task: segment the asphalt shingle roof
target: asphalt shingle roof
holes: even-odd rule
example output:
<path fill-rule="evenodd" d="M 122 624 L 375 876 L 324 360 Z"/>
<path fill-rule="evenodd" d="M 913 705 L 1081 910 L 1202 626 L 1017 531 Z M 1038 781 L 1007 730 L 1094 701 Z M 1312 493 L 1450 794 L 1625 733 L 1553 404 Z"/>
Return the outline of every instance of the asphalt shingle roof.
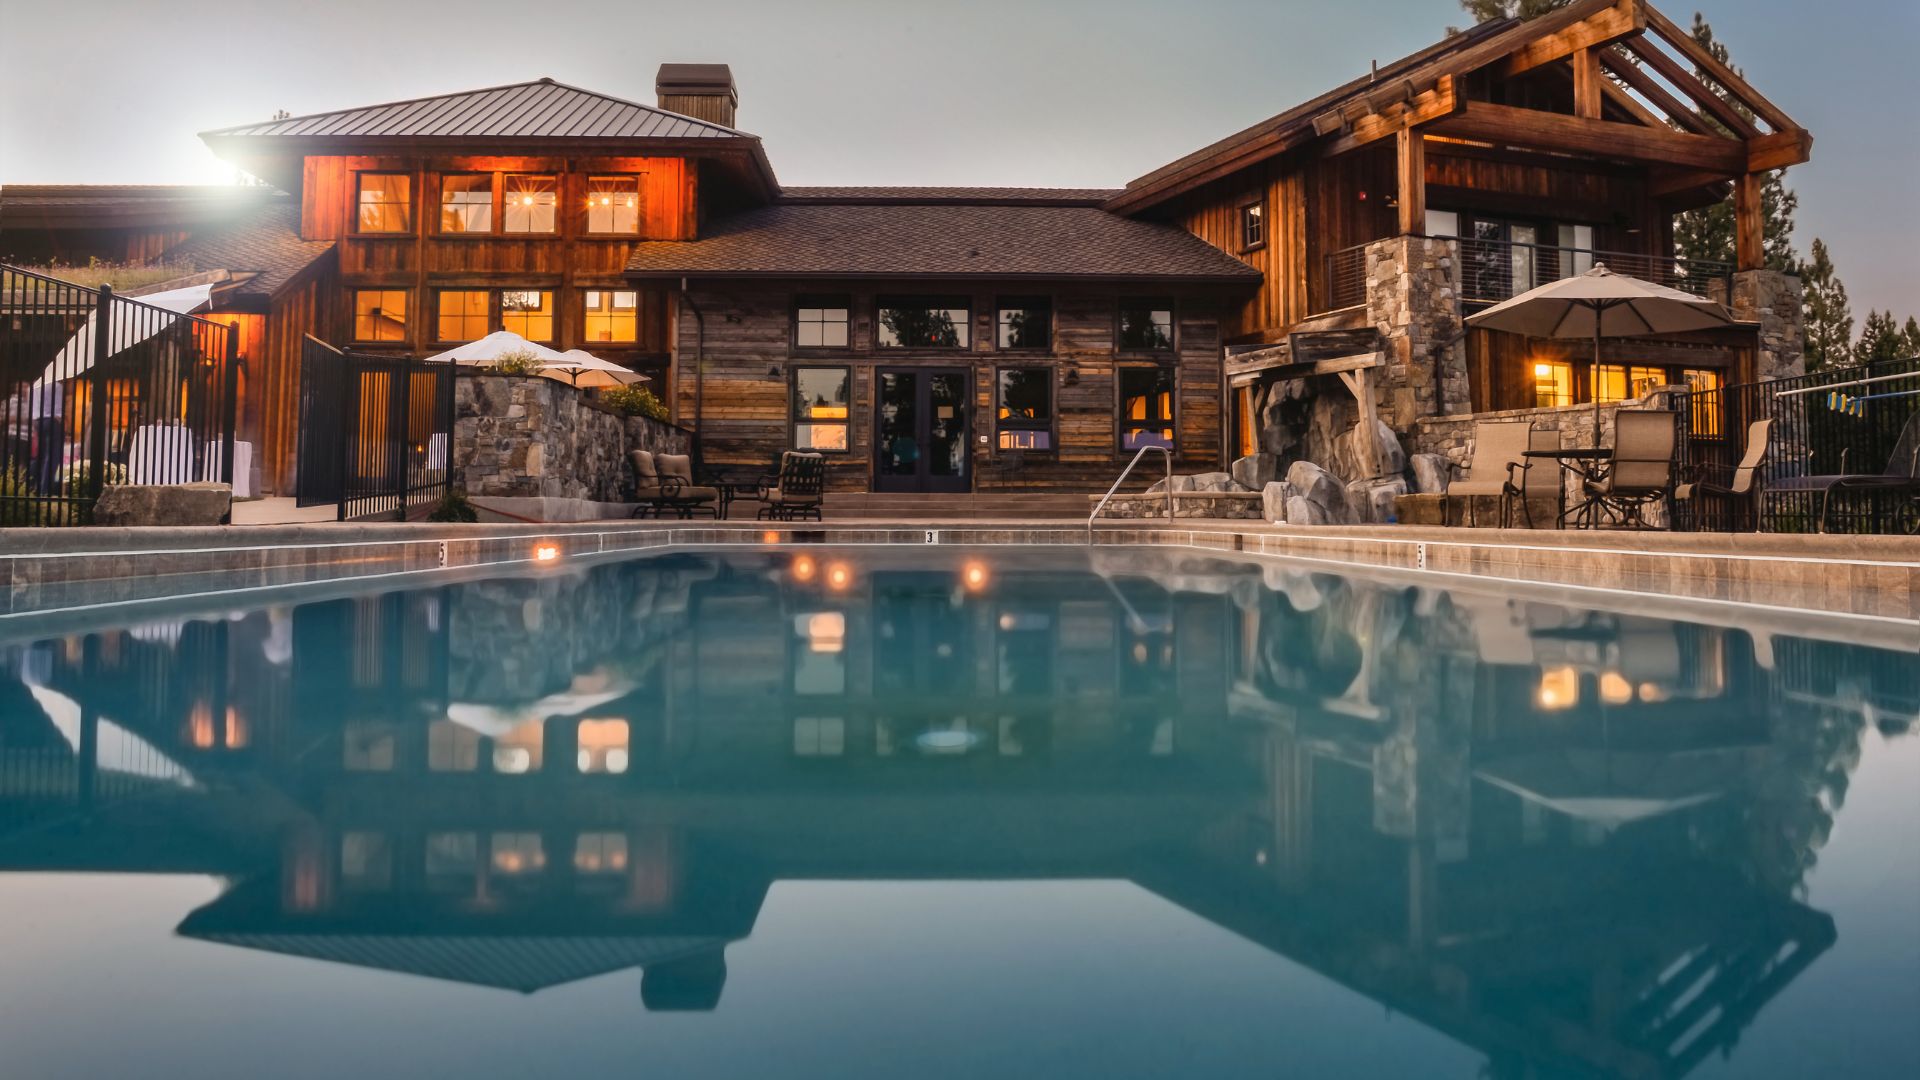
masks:
<path fill-rule="evenodd" d="M 1015 277 L 1255 282 L 1260 272 L 1177 228 L 1120 217 L 1087 205 L 992 205 L 902 202 L 809 204 L 789 201 L 708 222 L 701 238 L 693 241 L 649 241 L 634 245 L 627 268 L 634 275 L 680 275 L 824 277 Z"/>
<path fill-rule="evenodd" d="M 239 294 L 269 296 L 333 248 L 333 241 L 304 240 L 299 236 L 300 208 L 296 200 L 283 195 L 227 224 L 203 231 L 165 253 L 164 261 L 198 271 L 225 270 L 256 275 L 236 288 Z"/>
<path fill-rule="evenodd" d="M 905 186 L 821 186 L 817 187 L 783 187 L 780 193 L 781 200 L 793 202 L 884 202 L 963 203 L 1006 205 L 1054 205 L 1065 204 L 1098 205 L 1120 193 L 1122 189 L 1108 188 L 960 187 Z"/>

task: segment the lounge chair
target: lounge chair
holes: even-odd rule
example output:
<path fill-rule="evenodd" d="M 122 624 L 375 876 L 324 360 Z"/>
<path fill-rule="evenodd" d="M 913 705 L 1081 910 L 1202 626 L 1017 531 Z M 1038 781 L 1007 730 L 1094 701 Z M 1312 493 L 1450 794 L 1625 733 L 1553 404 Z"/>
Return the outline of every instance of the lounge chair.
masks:
<path fill-rule="evenodd" d="M 1737 466 L 1701 464 L 1690 469 L 1690 479 L 1677 487 L 1674 496 L 1676 504 L 1698 509 L 1706 500 L 1717 500 L 1727 506 L 1727 530 L 1733 531 L 1741 527 L 1741 520 L 1733 511 L 1743 505 L 1747 511 L 1746 519 L 1757 528 L 1757 509 L 1763 478 L 1763 470 L 1771 451 L 1772 420 L 1758 420 L 1748 426 L 1744 455 Z"/>
<path fill-rule="evenodd" d="M 1622 410 L 1616 414 L 1615 446 L 1605 468 L 1595 477 L 1582 482 L 1587 503 L 1583 517 L 1586 528 L 1597 527 L 1602 510 L 1612 514 L 1623 523 L 1642 528 L 1651 527 L 1646 517 L 1646 510 L 1670 499 L 1674 488 L 1674 457 L 1677 445 L 1677 413 L 1664 410 Z"/>
<path fill-rule="evenodd" d="M 1464 477 L 1449 483 L 1442 507 L 1443 525 L 1447 524 L 1453 496 L 1467 496 L 1469 525 L 1477 527 L 1477 512 L 1473 497 L 1496 497 L 1500 499 L 1500 528 L 1511 527 L 1513 501 L 1519 499 L 1531 529 L 1530 509 L 1526 507 L 1525 496 L 1533 463 L 1524 455 L 1532 447 L 1532 424 L 1522 421 L 1476 423 L 1471 462 L 1464 468 Z M 1454 462 L 1452 468 L 1460 471 L 1463 467 Z"/>
<path fill-rule="evenodd" d="M 1907 420 L 1883 471 L 1879 473 L 1849 474 L 1845 472 L 1847 452 L 1843 450 L 1841 457 L 1842 472 L 1837 474 L 1780 478 L 1771 484 L 1770 489 L 1776 492 L 1814 492 L 1821 496 L 1816 528 L 1822 533 L 1826 532 L 1832 495 L 1836 491 L 1894 492 L 1920 497 L 1920 409 Z"/>
<path fill-rule="evenodd" d="M 788 451 L 782 454 L 778 474 L 762 479 L 758 496 L 763 505 L 757 516 L 762 519 L 791 521 L 809 517 L 816 521 L 821 520 L 821 509 L 824 497 L 825 459 L 822 454 Z"/>
<path fill-rule="evenodd" d="M 703 510 L 717 517 L 716 505 L 720 494 L 717 488 L 698 486 L 693 483 L 691 460 L 688 455 L 655 454 L 642 450 L 633 450 L 628 453 L 635 475 L 637 505 L 632 516 L 640 517 L 650 512 L 656 517 L 664 517 L 670 511 L 683 519 L 690 519 L 696 510 Z"/>

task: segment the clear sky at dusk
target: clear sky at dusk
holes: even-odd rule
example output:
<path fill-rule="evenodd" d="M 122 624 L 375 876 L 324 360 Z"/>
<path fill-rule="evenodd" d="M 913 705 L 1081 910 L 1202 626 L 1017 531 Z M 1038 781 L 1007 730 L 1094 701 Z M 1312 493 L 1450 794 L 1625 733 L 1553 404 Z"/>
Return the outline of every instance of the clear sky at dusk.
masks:
<path fill-rule="evenodd" d="M 1436 39 L 1466 18 L 1452 0 L 1235 0 L 918 3 L 907 0 L 636 2 L 632 0 L 464 0 L 459 4 L 354 1 L 237 3 L 0 1 L 0 182 L 218 182 L 232 176 L 194 137 L 210 127 L 484 86 L 543 76 L 646 102 L 660 61 L 730 62 L 741 91 L 740 126 L 762 136 L 785 183 L 1116 185 Z M 1920 4 L 1914 0 L 1677 0 L 1660 6 L 1680 23 L 1701 7 L 1754 84 L 1816 135 L 1814 160 L 1789 175 L 1802 200 L 1796 242 L 1803 254 L 1816 234 L 1827 239 L 1861 316 L 1869 306 L 1920 315 L 1920 123 L 1913 110 Z"/>

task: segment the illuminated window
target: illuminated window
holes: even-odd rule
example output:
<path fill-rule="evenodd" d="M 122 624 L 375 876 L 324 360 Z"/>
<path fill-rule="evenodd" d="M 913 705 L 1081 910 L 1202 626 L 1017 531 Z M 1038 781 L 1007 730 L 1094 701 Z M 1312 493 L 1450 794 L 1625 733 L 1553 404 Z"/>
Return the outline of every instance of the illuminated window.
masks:
<path fill-rule="evenodd" d="M 512 876 L 540 873 L 545 868 L 544 848 L 541 834 L 536 832 L 495 832 L 491 838 L 491 867 L 496 874 Z"/>
<path fill-rule="evenodd" d="M 1684 381 L 1691 391 L 1689 413 L 1690 432 L 1693 437 L 1716 438 L 1723 434 L 1723 395 L 1719 393 L 1724 384 L 1724 372 L 1713 369 L 1686 369 L 1683 374 Z"/>
<path fill-rule="evenodd" d="M 492 231 L 493 213 L 493 178 L 491 174 L 448 174 L 441 178 L 441 200 L 440 231 L 444 233 L 488 233 Z"/>
<path fill-rule="evenodd" d="M 343 752 L 342 759 L 343 769 L 354 772 L 389 772 L 395 767 L 396 741 L 391 727 L 384 724 L 348 723 L 343 730 L 342 741 Z"/>
<path fill-rule="evenodd" d="M 390 841 L 385 834 L 374 832 L 349 831 L 342 834 L 340 856 L 340 879 L 346 888 L 359 891 L 384 891 L 392 885 L 392 855 Z"/>
<path fill-rule="evenodd" d="M 878 302 L 876 325 L 876 345 L 882 348 L 962 349 L 969 347 L 971 318 L 969 301 L 962 297 L 881 297 Z"/>
<path fill-rule="evenodd" d="M 1175 431 L 1174 397 L 1175 389 L 1175 371 L 1170 367 L 1129 366 L 1117 370 L 1120 405 L 1120 443 L 1123 451 L 1132 453 L 1146 446 L 1173 447 Z"/>
<path fill-rule="evenodd" d="M 798 348 L 845 348 L 849 343 L 849 326 L 850 302 L 846 296 L 802 296 L 796 298 L 794 310 L 794 345 Z"/>
<path fill-rule="evenodd" d="M 804 367 L 794 369 L 792 387 L 792 417 L 794 425 L 794 444 L 797 449 L 844 453 L 848 448 L 851 369 L 844 367 Z"/>
<path fill-rule="evenodd" d="M 630 290 L 586 290 L 584 294 L 585 312 L 585 339 L 590 342 L 619 343 L 632 343 L 637 341 L 638 321 L 638 292 Z"/>
<path fill-rule="evenodd" d="M 1043 297 L 1003 297 L 998 300 L 998 348 L 1005 350 L 1044 350 L 1050 348 L 1052 321 L 1051 301 Z"/>
<path fill-rule="evenodd" d="M 1571 363 L 1555 361 L 1542 361 L 1534 363 L 1532 370 L 1535 389 L 1535 403 L 1538 408 L 1573 405 L 1573 377 Z"/>
<path fill-rule="evenodd" d="M 357 175 L 357 213 L 358 231 L 362 233 L 407 233 L 412 231 L 411 175 L 391 173 L 362 173 Z"/>
<path fill-rule="evenodd" d="M 623 719 L 582 720 L 577 727 L 577 763 L 579 771 L 586 774 L 617 774 L 626 772 L 629 764 L 629 724 Z"/>
<path fill-rule="evenodd" d="M 501 293 L 501 324 L 503 329 L 514 332 L 531 341 L 544 342 L 554 340 L 554 317 L 553 294 L 550 290 L 506 290 Z"/>
<path fill-rule="evenodd" d="M 505 182 L 503 224 L 505 233 L 552 233 L 556 230 L 557 212 L 557 178 L 550 175 L 509 175 Z"/>
<path fill-rule="evenodd" d="M 1173 302 L 1163 298 L 1148 299 L 1134 298 L 1120 300 L 1118 316 L 1118 349 L 1130 351 L 1168 351 L 1174 348 L 1173 325 Z"/>
<path fill-rule="evenodd" d="M 619 874 L 626 870 L 628 863 L 628 847 L 626 834 L 617 832 L 587 832 L 577 835 L 573 859 L 574 869 L 581 874 Z"/>
<path fill-rule="evenodd" d="M 544 725 L 539 719 L 521 723 L 495 739 L 492 758 L 493 770 L 497 773 L 514 775 L 539 772 L 543 764 Z"/>
<path fill-rule="evenodd" d="M 640 210 L 640 179 L 636 176 L 604 176 L 588 178 L 587 187 L 587 232 L 598 234 L 637 234 L 639 230 Z"/>
<path fill-rule="evenodd" d="M 436 720 L 428 726 L 428 769 L 435 772 L 470 772 L 478 769 L 480 736 L 471 729 L 449 720 Z"/>
<path fill-rule="evenodd" d="M 354 291 L 354 339 L 363 342 L 405 342 L 407 335 L 408 293 L 404 290 L 376 290 L 362 289 Z"/>
<path fill-rule="evenodd" d="M 1542 670 L 1535 696 L 1536 707 L 1544 711 L 1563 711 L 1578 706 L 1580 699 L 1580 679 L 1578 670 L 1569 665 Z"/>
<path fill-rule="evenodd" d="M 1601 365 L 1595 369 L 1593 393 L 1597 402 L 1608 403 L 1640 399 L 1654 387 L 1667 384 L 1668 380 L 1665 370 L 1657 367 L 1641 366 Z"/>
<path fill-rule="evenodd" d="M 996 432 L 998 448 L 1002 450 L 1052 450 L 1052 407 L 1053 373 L 1050 367 L 1001 368 L 997 374 Z"/>
<path fill-rule="evenodd" d="M 1241 251 L 1251 251 L 1264 246 L 1266 239 L 1265 204 L 1263 199 L 1241 205 L 1239 212 Z"/>
<path fill-rule="evenodd" d="M 491 294 L 485 290 L 442 290 L 437 295 L 436 340 L 450 342 L 474 341 L 489 333 Z"/>

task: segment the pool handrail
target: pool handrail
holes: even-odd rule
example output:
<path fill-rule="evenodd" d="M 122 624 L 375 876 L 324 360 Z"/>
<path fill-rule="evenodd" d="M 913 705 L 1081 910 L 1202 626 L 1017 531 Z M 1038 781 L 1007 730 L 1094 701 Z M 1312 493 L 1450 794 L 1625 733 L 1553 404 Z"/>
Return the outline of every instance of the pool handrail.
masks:
<path fill-rule="evenodd" d="M 1167 470 L 1165 494 L 1167 503 L 1167 515 L 1170 526 L 1174 518 L 1173 479 L 1173 455 L 1170 447 L 1154 444 L 1150 444 L 1141 447 L 1095 508 L 1087 521 L 1087 541 L 1090 546 L 1093 541 L 1094 524 L 1102 512 L 1141 460 L 1149 451 L 1158 450 L 1165 454 Z"/>

